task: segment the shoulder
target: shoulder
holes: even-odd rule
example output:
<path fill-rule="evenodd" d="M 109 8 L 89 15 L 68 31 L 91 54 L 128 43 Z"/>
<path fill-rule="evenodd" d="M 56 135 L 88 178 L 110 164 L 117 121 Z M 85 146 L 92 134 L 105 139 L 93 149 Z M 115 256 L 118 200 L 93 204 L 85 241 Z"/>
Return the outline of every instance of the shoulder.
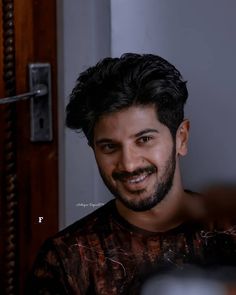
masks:
<path fill-rule="evenodd" d="M 114 202 L 112 200 L 100 208 L 59 232 L 54 236 L 47 239 L 41 247 L 39 251 L 29 278 L 28 289 L 34 291 L 28 294 L 46 294 L 46 289 L 49 294 L 57 294 L 52 292 L 53 289 L 58 290 L 58 294 L 75 294 L 71 290 L 81 290 L 78 294 L 84 294 L 82 290 L 87 290 L 89 286 L 89 266 L 87 261 L 91 261 L 93 252 L 88 250 L 103 241 L 103 236 L 108 235 L 111 230 L 113 220 L 112 216 L 114 208 Z M 69 277 L 72 281 L 68 281 Z M 78 277 L 79 279 L 79 286 L 78 283 Z"/>
<path fill-rule="evenodd" d="M 102 235 L 107 234 L 111 229 L 111 224 L 113 221 L 113 213 L 115 204 L 113 199 L 106 204 L 79 220 L 62 230 L 48 240 L 48 243 L 53 243 L 56 247 L 63 244 L 70 245 L 77 242 L 79 240 L 86 240 L 90 237 L 98 237 Z"/>

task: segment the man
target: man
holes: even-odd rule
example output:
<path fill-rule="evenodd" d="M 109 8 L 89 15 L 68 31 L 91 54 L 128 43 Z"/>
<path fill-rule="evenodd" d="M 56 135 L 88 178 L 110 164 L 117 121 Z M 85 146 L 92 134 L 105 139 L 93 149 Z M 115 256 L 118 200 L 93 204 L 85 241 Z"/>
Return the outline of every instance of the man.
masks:
<path fill-rule="evenodd" d="M 179 157 L 186 155 L 189 132 L 189 121 L 184 118 L 184 108 L 188 95 L 186 83 L 177 69 L 161 57 L 153 55 L 126 54 L 118 58 L 107 58 L 81 74 L 71 95 L 67 110 L 66 122 L 68 127 L 77 130 L 82 130 L 87 138 L 89 146 L 93 149 L 99 170 L 104 182 L 116 198 L 91 214 L 67 228 L 45 243 L 38 257 L 32 274 L 30 290 L 32 294 L 138 294 L 142 280 L 151 269 L 163 269 L 188 263 L 201 265 L 214 264 L 216 256 L 220 256 L 216 263 L 220 264 L 230 259 L 228 253 L 219 255 L 219 250 L 215 245 L 215 239 L 209 239 L 199 222 L 205 213 L 202 206 L 200 195 L 184 190 L 180 170 Z M 214 247 L 214 258 L 209 254 Z"/>

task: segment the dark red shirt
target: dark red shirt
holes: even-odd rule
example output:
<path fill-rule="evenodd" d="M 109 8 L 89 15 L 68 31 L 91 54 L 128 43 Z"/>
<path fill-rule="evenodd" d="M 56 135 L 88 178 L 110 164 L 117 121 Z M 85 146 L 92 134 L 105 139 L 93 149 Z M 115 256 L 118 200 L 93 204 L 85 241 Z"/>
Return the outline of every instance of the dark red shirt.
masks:
<path fill-rule="evenodd" d="M 164 233 L 156 233 L 145 231 L 130 224 L 120 216 L 116 209 L 114 200 L 60 232 L 54 237 L 45 242 L 39 254 L 29 281 L 28 290 L 29 294 L 59 295 L 72 294 L 80 295 L 85 294 L 113 295 L 122 294 L 139 294 L 141 284 L 147 273 L 153 269 L 161 271 L 169 267 L 180 267 L 184 264 L 213 265 L 217 263 L 224 263 L 227 259 L 234 264 L 235 260 L 235 238 L 227 235 L 213 235 L 209 237 L 203 233 L 201 227 L 193 223 L 184 224 L 174 229 Z"/>

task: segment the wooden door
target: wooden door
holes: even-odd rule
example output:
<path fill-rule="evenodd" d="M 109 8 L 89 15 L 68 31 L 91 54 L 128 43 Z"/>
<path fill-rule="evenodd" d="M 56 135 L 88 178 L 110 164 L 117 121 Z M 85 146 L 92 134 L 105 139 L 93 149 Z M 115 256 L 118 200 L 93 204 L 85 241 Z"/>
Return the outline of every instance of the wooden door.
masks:
<path fill-rule="evenodd" d="M 38 250 L 43 241 L 58 230 L 58 147 L 57 124 L 56 64 L 57 60 L 56 49 L 56 0 L 2 0 L 0 12 L 0 98 L 26 92 L 29 88 L 28 81 L 28 63 L 41 62 L 51 63 L 52 92 L 53 141 L 48 142 L 30 142 L 30 104 L 29 100 L 6 105 L 0 105 L 0 255 L 1 259 L 0 264 L 0 293 L 8 295 L 13 294 L 24 294 L 24 285 L 27 274 L 32 265 Z"/>

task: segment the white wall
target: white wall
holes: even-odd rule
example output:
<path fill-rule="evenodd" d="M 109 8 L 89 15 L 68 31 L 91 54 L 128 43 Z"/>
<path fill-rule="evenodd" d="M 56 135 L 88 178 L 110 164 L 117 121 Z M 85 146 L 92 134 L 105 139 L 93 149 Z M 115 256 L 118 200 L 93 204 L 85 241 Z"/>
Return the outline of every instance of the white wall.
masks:
<path fill-rule="evenodd" d="M 236 1 L 232 0 L 144 0 L 111 0 L 111 45 L 112 56 L 118 56 L 124 52 L 149 52 L 158 54 L 170 61 L 182 72 L 184 78 L 188 80 L 189 98 L 186 115 L 191 119 L 191 135 L 189 155 L 183 160 L 183 174 L 186 186 L 191 189 L 198 190 L 207 185 L 219 182 L 236 182 L 236 159 L 235 155 L 236 145 L 235 127 L 236 123 L 236 77 L 235 73 L 236 65 L 235 53 L 236 49 Z"/>
<path fill-rule="evenodd" d="M 236 161 L 235 154 L 236 138 L 234 128 L 236 121 L 235 113 L 236 107 L 236 79 L 235 75 L 236 61 L 234 54 L 236 50 L 235 32 L 236 24 L 235 12 L 236 4 L 235 0 L 104 0 L 58 0 L 58 8 L 59 92 L 61 103 L 59 113 L 62 117 L 63 110 L 68 100 L 68 95 L 72 89 L 79 72 L 106 56 L 118 56 L 125 52 L 155 53 L 160 55 L 176 65 L 188 82 L 189 96 L 186 113 L 192 122 L 189 154 L 183 161 L 183 171 L 186 187 L 195 190 L 200 190 L 204 185 L 219 181 L 228 181 L 235 182 L 236 174 Z M 91 152 L 82 138 L 73 132 L 67 130 L 60 134 L 61 142 L 60 146 L 61 168 L 61 227 L 67 225 L 94 209 L 90 206 L 84 208 L 75 204 L 83 204 L 106 202 L 111 196 L 104 187 L 98 175 L 96 165 Z"/>
<path fill-rule="evenodd" d="M 71 223 L 85 215 L 109 199 L 109 194 L 105 187 L 102 185 L 92 153 L 86 142 L 84 137 L 62 126 L 64 123 L 64 111 L 65 107 L 68 102 L 68 97 L 80 72 L 84 70 L 95 63 L 100 59 L 110 55 L 110 0 L 58 0 L 58 61 L 59 69 L 58 71 L 59 97 L 61 104 L 59 112 L 60 130 L 60 226 L 61 228 Z"/>

